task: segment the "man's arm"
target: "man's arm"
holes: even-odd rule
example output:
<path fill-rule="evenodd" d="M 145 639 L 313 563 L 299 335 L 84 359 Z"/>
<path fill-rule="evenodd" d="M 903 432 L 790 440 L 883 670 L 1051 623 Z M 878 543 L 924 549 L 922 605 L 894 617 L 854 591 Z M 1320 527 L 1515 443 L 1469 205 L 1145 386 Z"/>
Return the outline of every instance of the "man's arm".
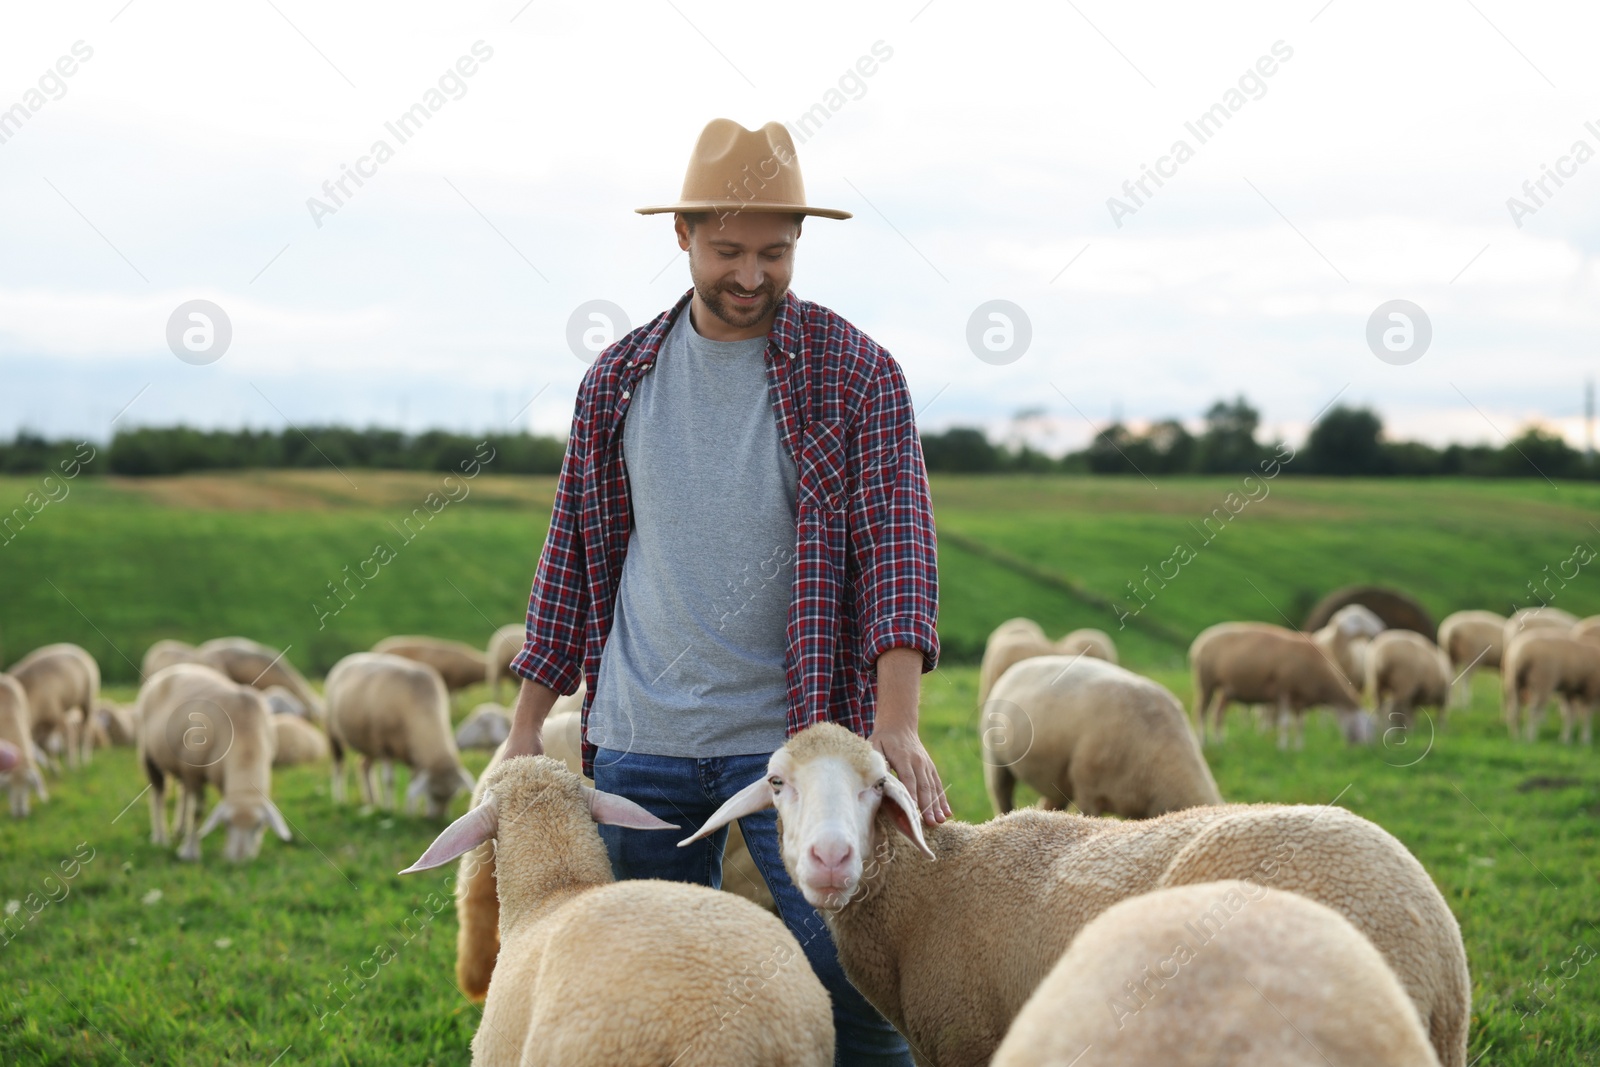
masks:
<path fill-rule="evenodd" d="M 938 773 L 918 734 L 918 702 L 921 673 L 934 667 L 937 660 L 937 557 L 931 501 L 908 388 L 899 366 L 888 359 L 851 447 L 851 469 L 860 472 L 858 490 L 852 502 L 850 546 L 859 574 L 865 657 L 876 666 L 878 710 L 870 739 L 906 785 L 928 824 L 942 822 L 952 813 Z"/>

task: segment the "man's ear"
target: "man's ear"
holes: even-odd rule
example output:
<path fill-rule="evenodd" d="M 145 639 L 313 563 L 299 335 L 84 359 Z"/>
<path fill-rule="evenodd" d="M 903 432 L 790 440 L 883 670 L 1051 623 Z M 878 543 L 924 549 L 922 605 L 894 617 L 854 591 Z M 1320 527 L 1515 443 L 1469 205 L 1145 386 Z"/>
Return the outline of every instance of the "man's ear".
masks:
<path fill-rule="evenodd" d="M 682 213 L 674 213 L 674 226 L 680 249 L 687 251 L 690 246 L 690 234 L 687 221 Z"/>

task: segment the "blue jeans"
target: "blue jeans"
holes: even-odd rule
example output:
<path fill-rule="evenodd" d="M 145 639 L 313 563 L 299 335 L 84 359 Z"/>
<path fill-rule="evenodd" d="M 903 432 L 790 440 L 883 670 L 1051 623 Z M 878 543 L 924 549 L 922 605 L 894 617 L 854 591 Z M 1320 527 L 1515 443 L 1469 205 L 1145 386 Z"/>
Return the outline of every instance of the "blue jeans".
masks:
<path fill-rule="evenodd" d="M 656 816 L 683 828 L 683 833 L 633 830 L 604 825 L 599 827 L 617 879 L 656 878 L 720 887 L 726 827 L 691 845 L 678 849 L 677 842 L 699 828 L 721 805 L 746 785 L 766 775 L 768 754 L 702 758 L 661 756 L 601 749 L 594 764 L 595 788 L 631 799 Z M 913 1062 L 906 1042 L 846 978 L 826 924 L 793 883 L 782 860 L 774 810 L 769 809 L 738 820 L 748 848 L 774 898 L 783 921 L 798 940 L 812 968 L 831 996 L 836 1034 L 835 1067 L 911 1067 Z"/>

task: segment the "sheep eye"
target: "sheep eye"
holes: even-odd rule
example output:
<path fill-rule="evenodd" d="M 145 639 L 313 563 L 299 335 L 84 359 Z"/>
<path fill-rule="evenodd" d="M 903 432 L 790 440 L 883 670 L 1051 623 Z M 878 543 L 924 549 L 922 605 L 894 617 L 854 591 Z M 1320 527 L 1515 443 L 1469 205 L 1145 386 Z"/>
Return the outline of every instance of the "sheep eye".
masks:
<path fill-rule="evenodd" d="M 775 790 L 780 789 L 784 784 L 782 779 L 777 776 L 771 776 L 768 780 L 770 786 Z"/>

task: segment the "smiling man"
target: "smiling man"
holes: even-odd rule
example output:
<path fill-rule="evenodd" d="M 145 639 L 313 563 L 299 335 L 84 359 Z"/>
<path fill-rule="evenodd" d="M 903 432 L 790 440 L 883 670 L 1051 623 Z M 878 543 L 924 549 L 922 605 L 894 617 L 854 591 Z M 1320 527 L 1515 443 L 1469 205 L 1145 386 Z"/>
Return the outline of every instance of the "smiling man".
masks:
<path fill-rule="evenodd" d="M 889 354 L 841 317 L 788 291 L 804 217 L 846 218 L 850 213 L 807 206 L 792 140 L 779 122 L 754 132 L 721 118 L 701 132 L 678 203 L 638 211 L 672 214 L 694 287 L 669 310 L 607 348 L 582 380 L 547 537 L 529 599 L 526 645 L 511 666 L 523 680 L 505 755 L 538 753 L 540 728 L 556 695 L 589 683 L 583 714 L 583 767 L 600 789 L 634 800 L 662 819 L 692 830 L 756 776 L 788 736 L 814 721 L 834 721 L 868 738 L 900 776 L 928 823 L 943 821 L 951 811 L 916 726 L 920 674 L 937 664 L 935 536 L 925 469 L 903 372 Z M 833 998 L 839 1064 L 911 1064 L 905 1042 L 845 979 L 825 925 L 792 883 L 782 861 L 774 812 L 742 818 L 739 827 L 783 917 Z M 674 835 L 601 826 L 616 875 L 719 884 L 726 830 L 681 850 Z"/>

